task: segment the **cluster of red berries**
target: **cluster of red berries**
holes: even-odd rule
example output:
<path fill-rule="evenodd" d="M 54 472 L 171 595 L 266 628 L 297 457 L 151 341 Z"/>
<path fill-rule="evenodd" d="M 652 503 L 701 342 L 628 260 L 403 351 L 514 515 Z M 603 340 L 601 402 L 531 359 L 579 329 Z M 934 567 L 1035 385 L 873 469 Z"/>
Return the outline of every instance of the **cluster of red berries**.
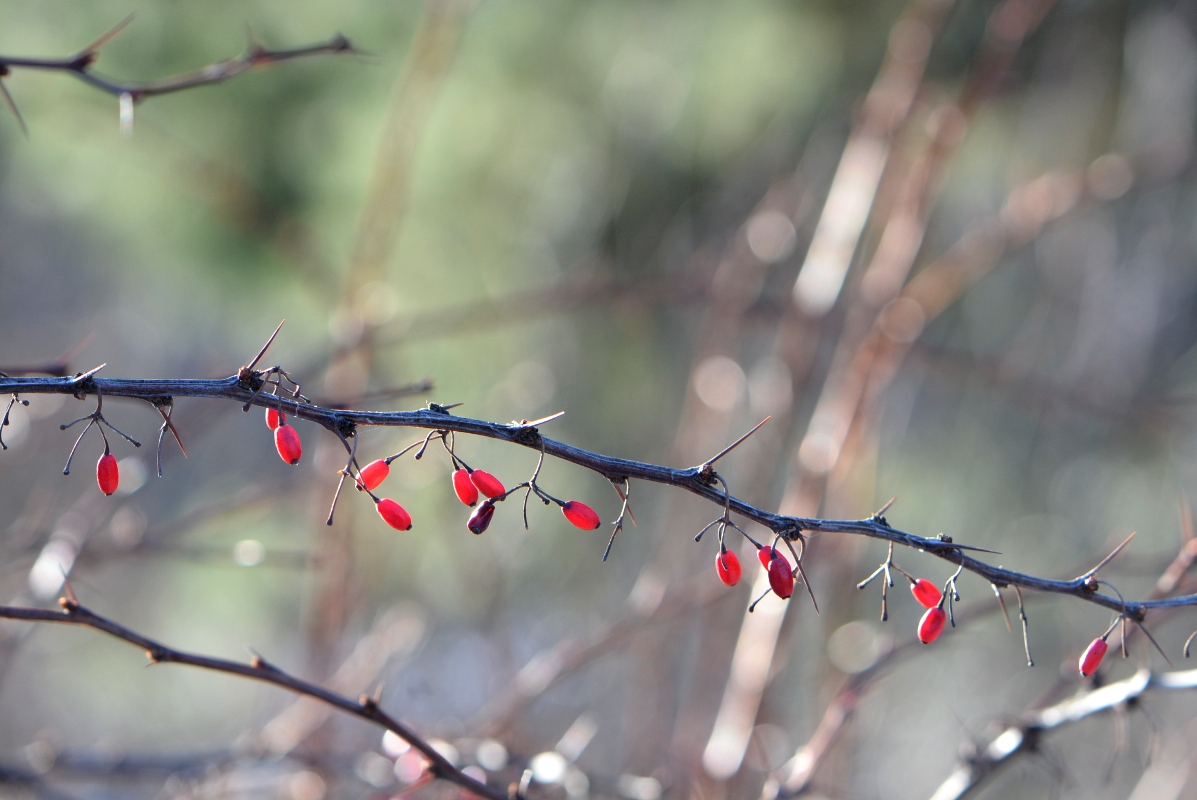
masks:
<path fill-rule="evenodd" d="M 504 499 L 508 493 L 502 482 L 489 472 L 460 465 L 452 474 L 451 480 L 454 493 L 462 503 L 474 509 L 467 521 L 467 529 L 477 535 L 487 530 L 494 516 L 496 503 Z M 596 529 L 602 524 L 599 515 L 586 504 L 573 500 L 559 503 L 565 517 L 577 527 L 588 530 Z M 391 457 L 372 461 L 360 470 L 358 484 L 360 488 L 372 493 L 389 475 Z M 408 530 L 411 526 L 411 516 L 394 500 L 376 498 L 376 509 L 388 525 L 399 530 Z M 478 502 L 481 496 L 487 497 L 482 503 Z"/>
<path fill-rule="evenodd" d="M 758 551 L 758 559 L 766 570 L 772 591 L 782 599 L 788 598 L 792 595 L 795 584 L 794 571 L 788 560 L 774 546 L 759 546 Z M 722 543 L 715 562 L 717 575 L 725 585 L 734 586 L 742 578 L 742 568 L 739 560 L 734 551 L 726 549 Z"/>
<path fill-rule="evenodd" d="M 927 609 L 918 624 L 917 635 L 920 641 L 925 644 L 929 644 L 937 639 L 944 629 L 947 616 L 943 606 L 943 595 L 935 584 L 924 578 L 911 580 L 911 593 L 919 603 Z"/>
<path fill-rule="evenodd" d="M 488 472 L 462 466 L 455 470 L 452 477 L 454 490 L 461 503 L 473 508 L 478 502 L 480 493 L 488 498 L 475 508 L 467 521 L 467 529 L 477 535 L 487 530 L 494 516 L 496 503 L 506 498 L 507 492 L 502 482 Z M 591 507 L 579 501 L 558 501 L 563 514 L 570 523 L 581 529 L 594 530 L 601 526 L 601 518 Z"/>

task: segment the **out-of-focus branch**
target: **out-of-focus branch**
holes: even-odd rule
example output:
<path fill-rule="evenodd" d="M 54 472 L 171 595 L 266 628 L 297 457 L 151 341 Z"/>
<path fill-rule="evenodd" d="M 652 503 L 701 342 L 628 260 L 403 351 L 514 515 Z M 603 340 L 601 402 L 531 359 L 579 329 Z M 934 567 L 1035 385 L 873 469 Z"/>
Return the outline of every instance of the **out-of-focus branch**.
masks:
<path fill-rule="evenodd" d="M 130 16 L 95 41 L 76 53 L 62 58 L 30 58 L 0 55 L 0 79 L 11 74 L 14 69 L 37 69 L 67 73 L 102 91 L 121 98 L 122 125 L 126 124 L 126 115 L 131 119 L 133 105 L 147 98 L 225 81 L 253 67 L 270 65 L 315 55 L 357 52 L 348 39 L 338 33 L 326 42 L 292 49 L 272 50 L 252 39 L 242 55 L 214 63 L 194 71 L 143 83 L 118 81 L 96 72 L 93 67 L 99 56 L 99 49 L 119 33 L 132 20 Z M 0 82 L 0 87 L 5 101 L 24 129 L 24 123 L 6 87 Z"/>
<path fill-rule="evenodd" d="M 567 278 L 541 287 L 517 291 L 490 299 L 426 311 L 389 323 L 378 330 L 375 342 L 379 346 L 494 329 L 498 325 L 524 323 L 536 318 L 563 314 L 592 307 L 640 308 L 657 304 L 698 305 L 710 303 L 712 275 L 709 269 L 686 269 L 675 272 L 649 276 L 621 277 L 599 274 Z M 763 305 L 762 310 L 773 315 L 780 314 L 780 307 Z"/>
<path fill-rule="evenodd" d="M 971 795 L 988 779 L 1019 755 L 1036 752 L 1045 734 L 1095 714 L 1127 706 L 1151 690 L 1197 689 L 1197 669 L 1156 674 L 1143 668 L 1127 679 L 1092 690 L 1043 709 L 1027 713 L 1016 723 L 1009 726 L 987 745 L 968 757 L 940 786 L 930 800 L 960 800 Z"/>
<path fill-rule="evenodd" d="M 381 726 L 400 737 L 425 758 L 427 773 L 436 778 L 446 780 L 477 796 L 491 800 L 508 800 L 505 792 L 485 784 L 462 772 L 407 725 L 383 711 L 376 699 L 366 696 L 353 700 L 291 675 L 257 656 L 248 664 L 188 653 L 170 648 L 91 611 L 68 597 L 60 601 L 62 612 L 45 609 L 0 606 L 0 618 L 37 622 L 44 622 L 85 626 L 104 633 L 144 650 L 151 663 L 176 663 L 224 673 L 267 683 L 322 702 L 350 715 Z"/>
<path fill-rule="evenodd" d="M 712 592 L 697 592 L 688 587 L 669 595 L 650 607 L 635 607 L 631 613 L 605 627 L 586 640 L 567 638 L 534 656 L 516 676 L 478 715 L 481 724 L 475 728 L 476 735 L 502 737 L 514 723 L 519 713 L 553 686 L 578 670 L 606 655 L 619 651 L 629 638 L 648 625 L 700 609 L 729 596 L 719 588 Z"/>
<path fill-rule="evenodd" d="M 8 765 L 0 765 L 0 784 L 9 784 L 22 787 L 27 791 L 41 800 L 75 800 L 74 796 L 59 791 L 52 787 L 35 772 Z"/>

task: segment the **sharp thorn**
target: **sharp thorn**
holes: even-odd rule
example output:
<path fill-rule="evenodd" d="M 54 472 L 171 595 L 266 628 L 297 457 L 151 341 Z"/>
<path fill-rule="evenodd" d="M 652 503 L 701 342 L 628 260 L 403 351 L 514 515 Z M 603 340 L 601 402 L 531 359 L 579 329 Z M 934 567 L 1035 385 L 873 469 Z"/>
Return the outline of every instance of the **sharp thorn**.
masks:
<path fill-rule="evenodd" d="M 767 416 L 755 426 L 717 454 L 702 464 L 700 468 L 708 468 L 721 458 L 729 453 L 741 444 L 770 420 L 772 416 Z"/>
<path fill-rule="evenodd" d="M 254 358 L 247 366 L 248 369 L 252 370 L 260 360 L 263 357 L 285 323 L 285 319 L 283 319 L 274 331 L 258 353 Z"/>

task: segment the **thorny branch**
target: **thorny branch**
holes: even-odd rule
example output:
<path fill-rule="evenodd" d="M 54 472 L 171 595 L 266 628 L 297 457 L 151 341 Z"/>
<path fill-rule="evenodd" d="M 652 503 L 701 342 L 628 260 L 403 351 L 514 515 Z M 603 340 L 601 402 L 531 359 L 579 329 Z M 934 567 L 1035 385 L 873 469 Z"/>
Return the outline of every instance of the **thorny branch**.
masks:
<path fill-rule="evenodd" d="M 92 68 L 99 56 L 99 50 L 125 28 L 133 20 L 131 15 L 77 53 L 60 58 L 32 58 L 0 55 L 0 95 L 26 134 L 26 126 L 12 97 L 3 81 L 16 68 L 64 72 L 96 88 L 120 98 L 121 127 L 131 126 L 133 106 L 144 99 L 225 81 L 253 67 L 271 65 L 285 61 L 317 55 L 357 52 L 348 39 L 338 33 L 326 42 L 291 49 L 271 50 L 251 37 L 244 52 L 238 56 L 214 63 L 197 70 L 144 83 L 119 81 L 97 72 Z"/>
<path fill-rule="evenodd" d="M 83 626 L 102 632 L 144 650 L 151 664 L 174 663 L 225 673 L 263 682 L 318 700 L 346 713 L 390 730 L 417 750 L 427 760 L 426 775 L 446 780 L 477 796 L 491 800 L 508 800 L 506 792 L 481 782 L 462 772 L 408 726 L 385 712 L 379 707 L 378 700 L 365 695 L 356 700 L 339 695 L 289 674 L 258 656 L 247 664 L 175 650 L 97 614 L 79 604 L 71 595 L 60 600 L 62 611 L 8 606 L 0 606 L 0 618 L 36 622 L 46 622 Z"/>
<path fill-rule="evenodd" d="M 1130 602 L 1101 591 L 1102 584 L 1088 574 L 1069 580 L 1054 580 L 990 565 L 966 554 L 977 547 L 954 543 L 950 537 L 923 537 L 893 528 L 879 514 L 853 521 L 793 516 L 772 512 L 724 493 L 710 463 L 679 469 L 605 455 L 538 435 L 528 435 L 536 429 L 523 421 L 504 424 L 451 415 L 446 407 L 432 404 L 426 409 L 392 412 L 331 409 L 297 399 L 260 392 L 261 382 L 266 373 L 254 371 L 247 382 L 236 375 L 223 379 L 108 379 L 95 377 L 96 369 L 73 377 L 0 377 L 0 396 L 16 394 L 64 394 L 79 397 L 98 394 L 146 400 L 168 396 L 219 399 L 276 409 L 324 427 L 342 439 L 355 435 L 360 426 L 406 427 L 474 435 L 520 445 L 591 470 L 618 484 L 634 479 L 674 486 L 691 492 L 763 526 L 788 541 L 801 540 L 804 534 L 837 533 L 861 535 L 928 553 L 972 573 L 999 588 L 1013 587 L 1073 596 L 1124 614 L 1133 621 L 1141 621 L 1148 610 L 1197 605 L 1197 594 Z"/>

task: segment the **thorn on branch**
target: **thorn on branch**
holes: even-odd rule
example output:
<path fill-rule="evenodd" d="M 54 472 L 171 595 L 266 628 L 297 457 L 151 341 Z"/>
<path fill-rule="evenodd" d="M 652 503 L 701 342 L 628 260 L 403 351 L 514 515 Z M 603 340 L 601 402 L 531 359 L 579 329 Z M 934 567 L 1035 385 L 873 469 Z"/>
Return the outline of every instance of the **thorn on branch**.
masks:
<path fill-rule="evenodd" d="M 881 507 L 871 515 L 870 520 L 878 524 L 888 528 L 889 525 L 884 516 L 885 512 L 896 502 L 898 496 L 894 496 Z"/>
<path fill-rule="evenodd" d="M 1094 577 L 1100 569 L 1101 569 L 1116 557 L 1136 536 L 1137 532 L 1132 532 L 1129 536 L 1118 545 L 1104 558 L 1093 568 L 1079 576 L 1077 580 L 1084 582 L 1087 585 L 1090 578 Z"/>
<path fill-rule="evenodd" d="M 745 441 L 771 419 L 771 416 L 767 416 L 750 430 L 741 436 L 710 459 L 709 459 L 698 467 L 700 474 L 705 474 L 711 471 L 711 468 L 714 463 L 729 453 Z"/>

